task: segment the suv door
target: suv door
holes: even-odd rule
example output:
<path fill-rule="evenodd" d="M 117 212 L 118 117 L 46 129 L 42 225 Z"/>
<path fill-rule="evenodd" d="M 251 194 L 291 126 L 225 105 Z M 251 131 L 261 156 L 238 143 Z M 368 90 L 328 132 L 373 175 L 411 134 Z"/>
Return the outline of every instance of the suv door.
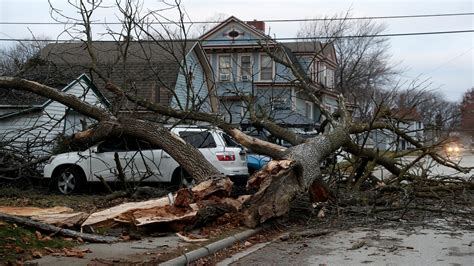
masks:
<path fill-rule="evenodd" d="M 163 151 L 160 148 L 153 146 L 149 143 L 145 141 L 133 138 L 127 138 L 127 151 L 126 157 L 128 160 L 127 170 L 130 174 L 128 176 L 130 181 L 160 181 L 162 174 L 160 170 L 162 161 L 161 159 Z"/>
<path fill-rule="evenodd" d="M 99 175 L 107 181 L 115 181 L 118 173 L 115 160 L 114 159 L 114 154 L 117 153 L 119 157 L 121 166 L 126 173 L 127 159 L 126 161 L 127 153 L 125 141 L 123 138 L 112 138 L 114 139 L 109 139 L 97 145 L 97 152 L 91 154 L 90 158 L 85 157 L 84 160 L 90 161 L 90 166 L 92 181 L 98 181 Z"/>
<path fill-rule="evenodd" d="M 123 171 L 128 181 L 138 181 L 142 179 L 150 179 L 150 181 L 155 181 L 160 180 L 161 173 L 160 170 L 160 159 L 162 155 L 162 149 L 154 149 L 149 143 L 133 138 L 123 138 L 115 138 L 107 140 L 99 144 L 97 148 L 97 152 L 92 154 L 90 159 L 92 180 L 97 182 L 97 177 L 101 176 L 107 181 L 116 181 L 118 174 L 117 166 L 114 157 L 115 153 L 117 153 Z M 88 158 L 83 159 L 88 160 Z"/>

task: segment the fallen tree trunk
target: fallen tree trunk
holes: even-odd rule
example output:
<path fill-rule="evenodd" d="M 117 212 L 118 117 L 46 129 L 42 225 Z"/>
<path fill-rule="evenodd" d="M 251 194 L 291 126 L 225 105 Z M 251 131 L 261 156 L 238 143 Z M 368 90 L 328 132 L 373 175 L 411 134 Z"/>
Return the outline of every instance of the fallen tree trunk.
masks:
<path fill-rule="evenodd" d="M 6 214 L 0 212 L 0 220 L 5 220 L 3 221 L 10 222 L 20 224 L 32 227 L 45 231 L 69 237 L 80 238 L 86 241 L 92 242 L 103 243 L 111 243 L 119 241 L 119 238 L 115 237 L 103 236 L 92 234 L 84 233 L 68 229 L 64 229 L 59 227 L 44 223 L 36 221 L 27 218 Z"/>
<path fill-rule="evenodd" d="M 56 207 L 47 208 L 29 207 L 0 207 L 0 213 L 22 217 L 27 217 L 33 220 L 41 222 L 60 227 L 72 227 L 81 224 L 88 216 L 88 214 L 81 212 L 76 212 L 72 209 L 67 207 L 56 206 Z"/>
<path fill-rule="evenodd" d="M 325 158 L 338 149 L 351 141 L 349 135 L 343 127 L 333 129 L 332 131 L 315 137 L 299 145 L 290 148 L 284 160 L 272 161 L 260 172 L 254 175 L 248 183 L 248 188 L 258 189 L 258 192 L 252 196 L 243 212 L 244 216 L 244 223 L 250 227 L 254 227 L 273 217 L 279 217 L 289 212 L 290 202 L 295 198 L 298 193 L 308 191 L 309 197 L 312 201 L 326 201 L 329 197 L 329 191 L 322 179 L 320 164 Z"/>

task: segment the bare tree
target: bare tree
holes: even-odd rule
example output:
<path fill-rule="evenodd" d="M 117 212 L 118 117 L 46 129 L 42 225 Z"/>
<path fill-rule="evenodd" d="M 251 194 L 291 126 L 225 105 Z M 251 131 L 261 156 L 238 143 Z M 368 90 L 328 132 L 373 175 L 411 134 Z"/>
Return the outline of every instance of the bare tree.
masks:
<path fill-rule="evenodd" d="M 373 108 L 373 99 L 380 100 L 380 89 L 391 89 L 386 85 L 392 85 L 394 81 L 395 76 L 398 72 L 395 65 L 391 62 L 391 56 L 389 52 L 389 39 L 375 36 L 385 31 L 385 26 L 372 20 L 353 21 L 335 20 L 331 17 L 326 17 L 326 20 L 318 21 L 304 24 L 298 33 L 298 37 L 317 38 L 320 36 L 333 36 L 328 41 L 334 43 L 338 61 L 335 77 L 336 89 L 344 95 L 352 102 L 356 103 L 358 107 L 356 115 L 361 117 Z M 347 12 L 344 17 L 349 17 L 351 12 Z"/>
<path fill-rule="evenodd" d="M 160 124 L 143 117 L 137 118 L 120 111 L 123 103 L 128 102 L 153 114 L 182 121 L 200 121 L 215 125 L 231 136 L 242 145 L 259 153 L 271 156 L 273 160 L 261 171 L 252 176 L 247 185 L 258 191 L 251 196 L 242 212 L 245 223 L 250 226 L 255 226 L 271 218 L 282 216 L 288 212 L 290 202 L 301 193 L 308 192 L 312 201 L 326 201 L 334 197 L 322 174 L 321 164 L 325 159 L 338 150 L 342 150 L 388 170 L 393 176 L 383 182 L 396 187 L 407 180 L 416 184 L 426 184 L 426 176 L 423 180 L 408 171 L 415 163 L 428 156 L 439 163 L 466 172 L 470 170 L 442 157 L 431 147 L 424 146 L 404 130 L 394 125 L 390 112 L 381 108 L 367 122 L 353 121 L 343 96 L 338 96 L 338 108 L 336 112 L 332 112 L 322 104 L 319 97 L 324 88 L 303 74 L 300 66 L 284 54 L 285 47 L 279 44 L 275 45 L 263 40 L 260 44 L 275 62 L 287 68 L 292 74 L 300 89 L 305 92 L 308 98 L 320 108 L 327 122 L 326 130 L 318 135 L 310 138 L 304 138 L 294 132 L 281 127 L 273 121 L 255 111 L 253 104 L 247 106 L 252 125 L 264 128 L 277 137 L 286 140 L 294 146 L 287 148 L 243 134 L 239 127 L 222 118 L 218 113 L 207 112 L 188 104 L 166 105 L 138 95 L 133 89 L 133 84 L 115 80 L 101 68 L 102 59 L 98 54 L 91 26 L 92 17 L 101 2 L 91 2 L 79 1 L 77 5 L 84 29 L 80 33 L 84 40 L 82 44 L 89 56 L 89 69 L 102 81 L 103 87 L 117 98 L 116 107 L 109 110 L 99 108 L 82 102 L 76 98 L 39 83 L 12 77 L 0 77 L 0 87 L 24 90 L 39 94 L 59 102 L 97 120 L 98 125 L 73 136 L 78 141 L 95 140 L 124 133 L 147 141 L 161 147 L 175 159 L 197 181 L 223 177 L 202 155 L 199 151 L 171 133 Z M 354 140 L 354 135 L 363 134 L 374 130 L 386 130 L 414 146 L 420 153 L 414 161 L 403 165 L 393 157 L 374 149 L 369 149 Z M 129 25 L 138 32 L 137 36 L 148 36 L 153 43 L 168 48 L 175 43 L 176 32 L 166 27 L 159 31 L 143 21 L 150 22 L 162 19 L 159 11 L 150 11 L 143 17 L 135 17 L 139 13 L 129 12 L 138 6 L 137 2 L 130 0 L 124 2 L 121 11 Z M 112 58 L 112 63 L 118 61 L 127 62 L 132 54 L 133 49 L 128 50 L 134 42 L 130 35 L 133 31 L 127 30 L 125 36 L 119 39 L 118 56 Z M 188 66 L 173 48 L 172 57 L 180 62 L 180 69 L 187 75 L 185 90 L 188 94 L 185 101 L 196 99 Z M 364 88 L 364 81 L 370 81 L 378 70 L 369 68 L 360 77 L 361 81 L 355 78 L 357 71 L 351 70 L 348 80 L 341 81 L 341 88 L 347 89 L 345 82 L 360 84 L 360 89 Z M 174 7 L 178 11 L 180 19 L 176 24 L 181 27 L 179 37 L 186 37 L 187 28 L 184 24 L 185 13 L 181 9 L 179 2 L 175 2 Z M 372 61 L 364 61 L 364 57 L 358 57 L 367 66 L 375 62 L 382 62 L 382 49 L 375 53 Z M 369 179 L 372 168 L 363 166 L 361 172 L 368 174 L 354 182 Z M 344 69 L 355 69 L 361 65 L 358 61 L 353 64 L 344 65 Z M 147 45 L 140 45 L 141 49 L 139 54 L 147 49 Z M 363 54 L 370 49 L 366 47 L 359 52 Z M 449 187 L 453 189 L 463 189 L 458 185 Z M 164 37 L 172 39 L 167 42 L 161 42 Z M 249 103 L 253 103 L 251 95 L 244 95 L 249 98 Z M 129 65 L 124 64 L 119 66 L 126 69 Z M 154 36 L 164 36 L 159 40 Z M 357 190 L 361 186 L 354 186 Z"/>
<path fill-rule="evenodd" d="M 0 75 L 19 75 L 29 65 L 35 64 L 39 57 L 39 53 L 42 48 L 48 44 L 43 40 L 48 38 L 39 36 L 38 38 L 43 41 L 25 41 L 18 42 L 13 46 L 0 49 Z"/>

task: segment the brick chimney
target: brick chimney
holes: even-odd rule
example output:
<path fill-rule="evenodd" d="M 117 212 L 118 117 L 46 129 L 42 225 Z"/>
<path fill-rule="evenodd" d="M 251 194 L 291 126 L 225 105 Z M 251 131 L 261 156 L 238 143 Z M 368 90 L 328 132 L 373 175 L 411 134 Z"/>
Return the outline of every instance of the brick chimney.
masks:
<path fill-rule="evenodd" d="M 246 23 L 251 26 L 260 31 L 263 33 L 265 33 L 265 23 L 264 21 L 260 21 L 255 20 L 251 21 L 247 21 Z"/>

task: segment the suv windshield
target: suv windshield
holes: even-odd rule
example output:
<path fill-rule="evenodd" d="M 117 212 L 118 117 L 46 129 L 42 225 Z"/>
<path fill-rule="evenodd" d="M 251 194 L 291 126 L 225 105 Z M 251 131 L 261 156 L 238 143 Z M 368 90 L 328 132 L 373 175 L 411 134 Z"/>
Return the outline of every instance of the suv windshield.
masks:
<path fill-rule="evenodd" d="M 179 132 L 180 137 L 184 139 L 187 142 L 196 148 L 215 148 L 216 144 L 212 135 L 210 132 L 202 132 L 182 131 L 184 132 Z"/>

